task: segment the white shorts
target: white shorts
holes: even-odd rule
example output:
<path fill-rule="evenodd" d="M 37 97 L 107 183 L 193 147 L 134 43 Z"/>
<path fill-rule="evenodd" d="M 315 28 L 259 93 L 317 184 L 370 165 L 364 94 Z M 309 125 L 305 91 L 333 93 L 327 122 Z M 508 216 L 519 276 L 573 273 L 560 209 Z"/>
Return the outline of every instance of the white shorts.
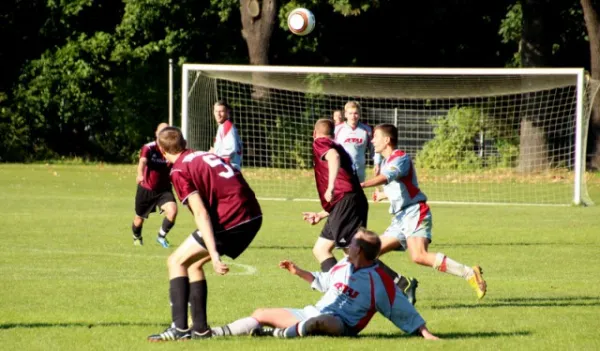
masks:
<path fill-rule="evenodd" d="M 313 317 L 315 317 L 322 314 L 316 307 L 312 305 L 308 305 L 302 309 L 290 308 L 284 308 L 288 311 L 295 316 L 298 320 L 299 321 L 303 321 Z"/>
<path fill-rule="evenodd" d="M 401 246 L 396 250 L 404 251 L 407 247 L 406 241 L 408 237 L 421 237 L 426 238 L 430 243 L 432 240 L 432 219 L 431 212 L 428 206 L 425 202 L 420 202 L 406 208 L 395 215 L 390 225 L 382 235 L 396 238 L 400 242 Z"/>

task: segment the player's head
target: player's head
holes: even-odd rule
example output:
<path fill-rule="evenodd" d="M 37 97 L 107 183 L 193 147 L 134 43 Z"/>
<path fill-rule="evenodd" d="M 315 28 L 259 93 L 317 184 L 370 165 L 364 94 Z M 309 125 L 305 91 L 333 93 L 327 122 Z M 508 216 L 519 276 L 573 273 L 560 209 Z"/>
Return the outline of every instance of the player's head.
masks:
<path fill-rule="evenodd" d="M 343 123 L 344 119 L 343 120 L 343 115 L 341 110 L 334 110 L 332 114 L 332 119 L 335 125 Z"/>
<path fill-rule="evenodd" d="M 346 119 L 348 124 L 353 127 L 355 127 L 358 123 L 360 116 L 361 112 L 360 105 L 357 101 L 350 101 L 345 104 L 344 109 L 344 115 Z"/>
<path fill-rule="evenodd" d="M 355 264 L 361 260 L 368 262 L 375 260 L 379 255 L 381 247 L 381 240 L 377 234 L 363 227 L 360 227 L 354 236 L 351 242 L 348 254 L 351 261 Z"/>
<path fill-rule="evenodd" d="M 372 143 L 374 147 L 376 153 L 381 153 L 385 148 L 389 146 L 392 150 L 396 149 L 398 141 L 398 131 L 395 125 L 389 124 L 378 124 L 374 129 Z"/>
<path fill-rule="evenodd" d="M 182 152 L 186 149 L 186 142 L 180 129 L 175 127 L 166 127 L 159 132 L 157 140 L 159 147 L 162 152 L 167 154 L 176 155 Z"/>
<path fill-rule="evenodd" d="M 221 124 L 225 122 L 229 117 L 230 112 L 230 108 L 226 101 L 222 100 L 218 100 L 213 106 L 213 114 L 215 119 L 218 124 Z"/>
<path fill-rule="evenodd" d="M 156 138 L 158 138 L 158 135 L 160 131 L 169 126 L 168 124 L 163 122 L 164 123 L 160 123 L 157 127 L 155 133 Z"/>
<path fill-rule="evenodd" d="M 334 132 L 334 125 L 332 120 L 324 118 L 318 120 L 315 124 L 313 136 L 314 138 L 323 137 L 328 137 L 333 138 Z"/>

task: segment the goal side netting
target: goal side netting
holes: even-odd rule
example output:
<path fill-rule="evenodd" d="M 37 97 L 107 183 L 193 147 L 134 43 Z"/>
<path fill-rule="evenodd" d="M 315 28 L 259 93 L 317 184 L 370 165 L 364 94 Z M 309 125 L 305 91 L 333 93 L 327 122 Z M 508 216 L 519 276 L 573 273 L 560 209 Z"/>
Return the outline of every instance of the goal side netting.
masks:
<path fill-rule="evenodd" d="M 421 186 L 431 202 L 553 205 L 592 204 L 587 192 L 585 166 L 586 140 L 592 99 L 599 85 L 585 77 L 583 69 L 408 69 L 210 65 L 184 64 L 182 80 L 182 129 L 190 147 L 207 151 L 213 143 L 217 127 L 212 111 L 214 102 L 223 98 L 232 106 L 232 118 L 243 141 L 243 173 L 260 198 L 284 200 L 316 200 L 311 149 L 314 122 L 320 118 L 330 118 L 334 110 L 342 109 L 346 101 L 355 100 L 361 104 L 361 121 L 371 126 L 392 122 L 399 130 L 398 146 L 412 157 Z M 368 167 L 372 167 L 371 155 L 367 155 Z M 373 174 L 368 168 L 367 179 Z"/>

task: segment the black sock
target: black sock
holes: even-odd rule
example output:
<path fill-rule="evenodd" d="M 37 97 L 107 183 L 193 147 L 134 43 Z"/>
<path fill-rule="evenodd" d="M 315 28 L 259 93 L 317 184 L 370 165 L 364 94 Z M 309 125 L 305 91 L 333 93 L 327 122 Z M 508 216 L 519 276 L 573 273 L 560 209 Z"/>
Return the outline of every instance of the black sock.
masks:
<path fill-rule="evenodd" d="M 330 257 L 320 263 L 321 268 L 322 272 L 328 272 L 332 267 L 336 265 L 337 261 L 335 257 Z"/>
<path fill-rule="evenodd" d="M 187 317 L 188 309 L 188 300 L 190 293 L 190 285 L 188 277 L 178 277 L 170 280 L 170 291 L 169 289 L 171 304 L 172 320 L 177 328 L 185 330 L 188 329 L 188 315 Z"/>
<path fill-rule="evenodd" d="M 142 235 L 142 226 L 137 227 L 137 226 L 134 225 L 136 224 L 132 224 L 132 228 L 133 236 L 136 238 L 140 238 Z"/>
<path fill-rule="evenodd" d="M 172 222 L 167 218 L 165 217 L 163 220 L 162 225 L 159 231 L 159 235 L 162 237 L 165 237 L 170 230 L 171 230 L 175 223 L 174 221 Z"/>
<path fill-rule="evenodd" d="M 400 289 L 400 290 L 404 292 L 407 287 L 408 287 L 409 283 L 408 279 L 400 274 L 396 272 L 388 266 L 383 263 L 382 261 L 378 260 L 379 265 L 384 271 L 387 274 L 393 279 L 396 284 Z"/>
<path fill-rule="evenodd" d="M 193 322 L 193 330 L 202 333 L 208 330 L 207 315 L 207 284 L 206 280 L 202 280 L 196 282 L 190 283 L 190 292 L 189 299 L 191 306 L 191 311 Z"/>

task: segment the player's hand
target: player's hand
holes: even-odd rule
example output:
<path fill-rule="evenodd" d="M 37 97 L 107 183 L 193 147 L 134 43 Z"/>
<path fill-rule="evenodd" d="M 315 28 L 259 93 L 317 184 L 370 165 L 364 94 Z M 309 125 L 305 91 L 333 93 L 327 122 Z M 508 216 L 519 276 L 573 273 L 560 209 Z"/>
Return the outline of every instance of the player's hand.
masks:
<path fill-rule="evenodd" d="M 312 225 L 318 224 L 321 219 L 321 218 L 318 213 L 312 212 L 303 212 L 303 220 L 307 222 Z"/>
<path fill-rule="evenodd" d="M 143 175 L 138 175 L 136 178 L 136 182 L 137 184 L 141 184 L 142 183 L 144 179 Z"/>
<path fill-rule="evenodd" d="M 331 202 L 331 201 L 333 197 L 334 188 L 327 188 L 324 194 L 324 197 L 327 202 Z"/>
<path fill-rule="evenodd" d="M 375 202 L 379 202 L 385 199 L 385 193 L 379 190 L 380 189 L 375 189 L 374 193 L 373 194 L 373 199 Z"/>
<path fill-rule="evenodd" d="M 213 267 L 216 273 L 223 275 L 227 274 L 229 270 L 229 268 L 226 264 L 219 260 L 212 260 Z"/>
<path fill-rule="evenodd" d="M 284 260 L 279 263 L 279 267 L 282 269 L 285 269 L 289 271 L 290 273 L 295 275 L 297 272 L 297 267 L 293 262 L 288 260 Z"/>

